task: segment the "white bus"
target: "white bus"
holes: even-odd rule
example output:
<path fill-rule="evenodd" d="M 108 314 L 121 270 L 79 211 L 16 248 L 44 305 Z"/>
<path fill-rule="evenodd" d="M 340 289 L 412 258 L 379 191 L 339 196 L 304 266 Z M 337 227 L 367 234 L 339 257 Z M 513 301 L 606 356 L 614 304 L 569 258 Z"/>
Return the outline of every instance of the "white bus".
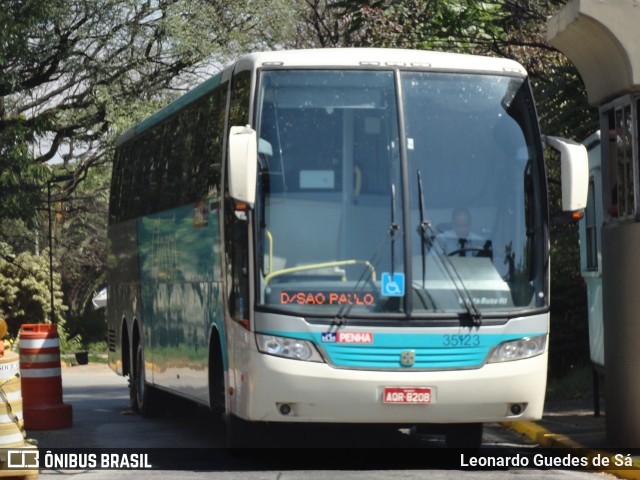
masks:
<path fill-rule="evenodd" d="M 323 49 L 249 54 L 121 136 L 114 163 L 110 208 L 108 275 L 109 364 L 118 374 L 130 376 L 131 405 L 143 414 L 152 413 L 160 390 L 198 401 L 226 414 L 230 445 L 239 445 L 254 422 L 385 424 L 443 428 L 448 446 L 479 446 L 483 423 L 541 418 L 545 396 L 549 323 L 549 253 L 547 191 L 542 139 L 526 71 L 511 60 L 429 52 L 386 49 Z M 548 139 L 562 151 L 563 209 L 581 210 L 586 200 L 587 168 L 585 148 L 556 138 Z"/>

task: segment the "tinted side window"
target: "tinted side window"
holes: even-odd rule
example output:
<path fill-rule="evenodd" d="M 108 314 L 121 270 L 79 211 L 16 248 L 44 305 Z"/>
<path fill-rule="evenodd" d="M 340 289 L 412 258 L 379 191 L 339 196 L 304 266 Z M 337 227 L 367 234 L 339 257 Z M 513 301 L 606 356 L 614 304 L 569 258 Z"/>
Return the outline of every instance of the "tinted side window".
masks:
<path fill-rule="evenodd" d="M 112 178 L 110 222 L 115 223 L 173 208 L 203 199 L 214 188 L 220 188 L 226 102 L 226 83 L 180 111 L 117 149 Z"/>
<path fill-rule="evenodd" d="M 227 187 L 225 193 L 225 254 L 227 274 L 228 302 L 229 313 L 234 320 L 240 322 L 247 321 L 249 317 L 248 239 L 248 222 L 235 212 L 235 201 L 229 197 Z M 251 73 L 247 71 L 236 75 L 232 80 L 229 119 L 229 126 L 246 125 L 249 120 Z"/>

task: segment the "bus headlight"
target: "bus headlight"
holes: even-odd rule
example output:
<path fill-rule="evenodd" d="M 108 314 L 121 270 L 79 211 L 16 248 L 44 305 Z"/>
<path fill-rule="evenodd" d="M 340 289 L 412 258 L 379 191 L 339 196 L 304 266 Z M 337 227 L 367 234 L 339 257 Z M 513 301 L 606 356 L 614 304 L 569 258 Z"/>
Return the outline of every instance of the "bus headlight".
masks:
<path fill-rule="evenodd" d="M 256 334 L 257 346 L 259 351 L 266 354 L 292 359 L 316 362 L 323 362 L 322 358 L 312 343 L 304 340 L 276 336 L 270 335 Z"/>
<path fill-rule="evenodd" d="M 526 337 L 515 340 L 505 342 L 499 345 L 494 349 L 489 358 L 488 363 L 494 363 L 525 359 L 537 356 L 545 352 L 546 344 L 547 334 L 533 337 Z"/>

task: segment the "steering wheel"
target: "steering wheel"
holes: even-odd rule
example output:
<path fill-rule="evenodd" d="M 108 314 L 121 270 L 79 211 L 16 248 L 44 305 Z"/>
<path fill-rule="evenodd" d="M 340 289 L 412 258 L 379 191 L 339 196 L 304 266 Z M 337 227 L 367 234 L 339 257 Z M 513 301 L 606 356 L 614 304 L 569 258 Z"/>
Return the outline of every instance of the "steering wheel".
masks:
<path fill-rule="evenodd" d="M 483 247 L 477 247 L 472 246 L 468 247 L 460 248 L 456 250 L 449 253 L 448 252 L 448 256 L 456 256 L 464 252 L 475 252 L 479 253 L 488 251 Z"/>

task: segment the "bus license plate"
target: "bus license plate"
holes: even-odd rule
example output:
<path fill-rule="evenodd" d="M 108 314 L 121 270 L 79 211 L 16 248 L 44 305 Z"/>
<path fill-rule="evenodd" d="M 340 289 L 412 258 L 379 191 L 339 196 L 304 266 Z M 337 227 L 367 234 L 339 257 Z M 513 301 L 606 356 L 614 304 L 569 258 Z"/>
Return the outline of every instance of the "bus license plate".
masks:
<path fill-rule="evenodd" d="M 429 404 L 432 402 L 431 388 L 427 387 L 385 387 L 383 395 L 383 403 L 388 404 L 408 404 L 412 405 Z"/>

